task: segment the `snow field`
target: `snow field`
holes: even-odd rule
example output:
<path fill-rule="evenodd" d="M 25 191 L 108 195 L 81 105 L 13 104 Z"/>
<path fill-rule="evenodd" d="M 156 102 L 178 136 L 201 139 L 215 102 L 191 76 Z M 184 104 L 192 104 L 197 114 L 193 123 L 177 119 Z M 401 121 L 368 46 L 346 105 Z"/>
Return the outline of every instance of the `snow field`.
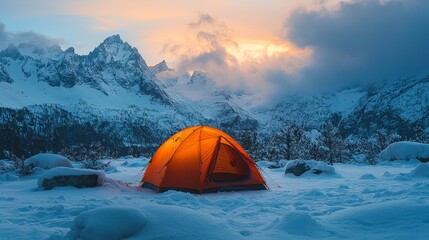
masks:
<path fill-rule="evenodd" d="M 49 191 L 38 191 L 36 182 L 39 176 L 34 175 L 10 181 L 0 181 L 0 211 L 2 215 L 0 222 L 0 239 L 58 239 L 71 238 L 76 231 L 76 223 L 82 221 L 82 217 L 94 220 L 83 224 L 92 228 L 97 224 L 110 227 L 103 227 L 106 234 L 112 232 L 111 236 L 120 236 L 113 233 L 128 231 L 127 227 L 113 223 L 108 218 L 113 216 L 122 219 L 134 217 L 145 224 L 142 228 L 126 239 L 306 239 L 426 239 L 429 234 L 429 195 L 428 165 L 412 161 L 403 161 L 389 162 L 376 166 L 341 164 L 334 165 L 336 174 L 330 174 L 293 176 L 284 174 L 284 168 L 272 169 L 261 167 L 270 177 L 264 176 L 272 190 L 265 191 L 249 191 L 214 193 L 199 195 L 175 191 L 158 194 L 148 189 L 137 189 L 126 183 L 140 182 L 140 176 L 136 178 L 149 159 L 132 159 L 109 160 L 114 171 L 106 171 L 106 183 L 102 187 L 79 189 L 72 187 L 59 187 Z M 135 213 L 127 209 L 136 208 Z M 96 211 L 92 216 L 88 211 Z"/>

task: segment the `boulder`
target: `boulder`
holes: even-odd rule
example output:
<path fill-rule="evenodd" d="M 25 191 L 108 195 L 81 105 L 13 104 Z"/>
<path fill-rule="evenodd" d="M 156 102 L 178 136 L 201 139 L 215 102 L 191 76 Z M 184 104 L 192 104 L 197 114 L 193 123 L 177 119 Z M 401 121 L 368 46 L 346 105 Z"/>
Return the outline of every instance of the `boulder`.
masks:
<path fill-rule="evenodd" d="M 78 188 L 95 187 L 97 186 L 98 176 L 99 175 L 71 175 L 69 176 L 56 176 L 52 178 L 48 179 L 45 178 L 40 180 L 39 188 L 43 189 L 44 190 L 50 190 L 54 188 L 54 187 L 63 186 L 73 186 Z"/>
<path fill-rule="evenodd" d="M 324 162 L 312 160 L 290 160 L 286 165 L 285 174 L 293 173 L 295 176 L 299 176 L 308 171 L 314 174 L 328 173 L 329 174 L 335 173 L 335 171 L 334 167 L 329 165 Z"/>
<path fill-rule="evenodd" d="M 304 162 L 300 162 L 296 164 L 291 166 L 285 170 L 285 174 L 291 173 L 295 175 L 295 176 L 299 176 L 310 169 Z"/>
<path fill-rule="evenodd" d="M 50 190 L 56 187 L 63 186 L 73 186 L 78 188 L 95 187 L 104 184 L 104 173 L 100 171 L 85 169 L 78 169 L 59 167 L 47 171 L 39 178 L 38 182 L 38 186 L 40 190 Z"/>

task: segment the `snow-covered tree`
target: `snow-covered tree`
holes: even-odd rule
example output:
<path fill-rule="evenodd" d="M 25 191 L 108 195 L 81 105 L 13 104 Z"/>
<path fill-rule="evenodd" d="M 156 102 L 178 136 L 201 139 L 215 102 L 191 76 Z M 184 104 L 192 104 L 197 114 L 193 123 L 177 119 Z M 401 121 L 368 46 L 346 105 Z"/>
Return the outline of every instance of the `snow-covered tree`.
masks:
<path fill-rule="evenodd" d="M 345 141 L 341 137 L 338 127 L 335 126 L 329 121 L 322 126 L 322 132 L 321 141 L 322 147 L 321 147 L 323 155 L 329 163 L 329 164 L 333 165 L 334 162 L 343 162 L 343 158 L 347 156 L 347 150 L 345 145 Z"/>

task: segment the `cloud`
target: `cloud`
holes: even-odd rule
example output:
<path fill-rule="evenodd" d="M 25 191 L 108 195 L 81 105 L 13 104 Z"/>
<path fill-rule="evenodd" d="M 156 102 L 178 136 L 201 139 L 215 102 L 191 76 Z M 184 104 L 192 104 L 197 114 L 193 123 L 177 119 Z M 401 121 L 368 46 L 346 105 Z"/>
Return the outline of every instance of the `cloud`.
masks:
<path fill-rule="evenodd" d="M 350 3 L 342 3 L 336 11 L 307 11 L 299 10 L 293 13 L 287 21 L 285 27 L 288 35 L 284 38 L 302 48 L 311 48 L 313 52 L 310 64 L 300 70 L 299 79 L 304 85 L 315 88 L 329 90 L 352 86 L 370 84 L 382 80 L 395 80 L 402 77 L 429 73 L 429 15 L 427 11 L 429 7 L 429 1 L 421 0 L 397 1 L 377 1 L 366 0 Z M 286 73 L 285 78 L 289 77 Z"/>
<path fill-rule="evenodd" d="M 225 74 L 230 73 L 237 67 L 237 58 L 227 51 L 228 48 L 237 46 L 237 44 L 229 34 L 228 29 L 225 25 L 208 14 L 200 14 L 200 15 L 197 21 L 188 24 L 188 31 L 185 35 L 185 38 L 181 40 L 165 44 L 163 48 L 163 52 L 174 56 L 177 58 L 176 69 L 182 72 L 186 71 L 201 70 L 206 72 L 213 76 L 217 75 L 217 73 L 222 72 Z M 222 84 L 222 79 L 218 79 L 218 83 Z"/>
<path fill-rule="evenodd" d="M 5 24 L 0 22 L 0 51 L 6 48 L 11 44 L 20 45 L 18 44 L 25 43 L 29 43 L 40 46 L 45 47 L 49 47 L 53 45 L 59 45 L 63 42 L 62 41 L 58 39 L 54 39 L 38 33 L 32 31 L 24 32 L 10 32 L 6 31 L 6 27 Z"/>
<path fill-rule="evenodd" d="M 272 93 L 277 90 L 280 79 L 273 79 L 280 75 L 274 72 L 286 74 L 291 74 L 302 65 L 307 53 L 303 54 L 307 50 L 296 50 L 292 49 L 279 53 L 275 51 L 275 46 L 272 42 L 258 43 L 250 43 L 245 46 L 241 46 L 231 34 L 232 31 L 222 22 L 208 14 L 201 14 L 197 21 L 188 24 L 188 29 L 183 39 L 168 43 L 164 45 L 163 53 L 177 59 L 174 68 L 180 72 L 198 70 L 204 71 L 215 81 L 218 86 L 226 86 L 259 94 L 262 99 L 269 101 L 276 95 Z M 246 48 L 256 45 L 256 55 L 251 49 L 247 49 L 249 54 L 246 54 Z M 288 49 L 283 42 L 281 48 Z M 255 54 L 257 57 L 253 58 L 249 55 Z"/>
<path fill-rule="evenodd" d="M 216 22 L 214 18 L 208 14 L 200 14 L 198 21 L 189 23 L 189 27 L 198 27 L 205 24 L 212 25 Z"/>

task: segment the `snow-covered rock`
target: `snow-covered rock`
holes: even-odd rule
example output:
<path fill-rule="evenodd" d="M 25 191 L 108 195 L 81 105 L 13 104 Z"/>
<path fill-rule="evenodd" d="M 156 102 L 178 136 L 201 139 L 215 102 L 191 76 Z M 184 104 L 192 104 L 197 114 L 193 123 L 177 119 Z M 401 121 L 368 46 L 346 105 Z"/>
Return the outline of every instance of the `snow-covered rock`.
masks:
<path fill-rule="evenodd" d="M 146 216 L 141 213 L 138 209 L 126 207 L 103 207 L 90 210 L 80 213 L 74 220 L 70 231 L 67 236 L 73 239 L 88 240 L 119 240 L 134 236 L 136 234 L 143 229 L 147 221 Z"/>
<path fill-rule="evenodd" d="M 62 167 L 57 167 L 44 172 L 41 176 L 38 181 L 38 185 L 39 189 L 44 190 L 49 190 L 55 187 L 60 186 L 72 186 L 80 188 L 87 187 L 94 187 L 102 185 L 104 182 L 105 177 L 103 172 L 101 171 L 86 169 L 81 169 Z"/>
<path fill-rule="evenodd" d="M 384 150 L 380 154 L 380 159 L 388 161 L 401 160 L 411 160 L 416 159 L 422 162 L 429 162 L 429 144 L 418 143 L 414 142 L 403 141 L 401 142 L 396 142 L 391 144 Z"/>
<path fill-rule="evenodd" d="M 310 160 L 290 160 L 286 165 L 285 174 L 291 173 L 295 175 L 295 176 L 299 176 L 308 171 L 315 174 L 326 173 L 331 174 L 335 173 L 335 168 L 325 163 L 320 161 Z"/>
<path fill-rule="evenodd" d="M 38 154 L 33 156 L 25 160 L 24 163 L 27 166 L 34 165 L 32 166 L 46 169 L 50 169 L 58 167 L 66 167 L 71 168 L 73 167 L 70 160 L 67 158 L 61 155 L 48 153 L 40 153 Z"/>

